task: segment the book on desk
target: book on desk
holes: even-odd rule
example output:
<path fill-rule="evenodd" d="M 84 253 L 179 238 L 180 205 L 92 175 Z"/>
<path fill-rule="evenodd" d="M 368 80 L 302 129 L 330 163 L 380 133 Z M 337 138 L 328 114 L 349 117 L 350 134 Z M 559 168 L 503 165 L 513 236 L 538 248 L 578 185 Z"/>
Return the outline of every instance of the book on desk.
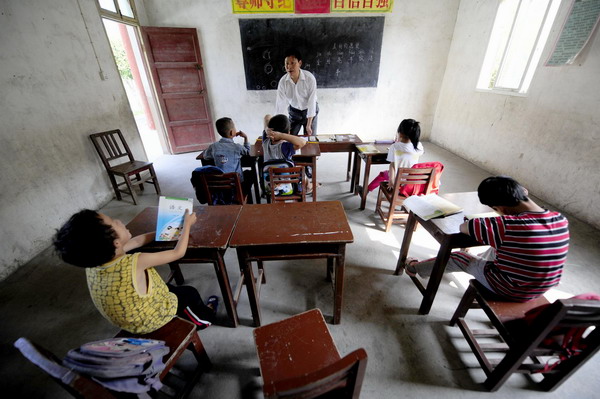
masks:
<path fill-rule="evenodd" d="M 421 196 L 410 196 L 404 200 L 403 205 L 422 219 L 426 221 L 432 219 L 452 215 L 461 212 L 463 209 L 451 202 L 435 194 L 429 194 Z"/>

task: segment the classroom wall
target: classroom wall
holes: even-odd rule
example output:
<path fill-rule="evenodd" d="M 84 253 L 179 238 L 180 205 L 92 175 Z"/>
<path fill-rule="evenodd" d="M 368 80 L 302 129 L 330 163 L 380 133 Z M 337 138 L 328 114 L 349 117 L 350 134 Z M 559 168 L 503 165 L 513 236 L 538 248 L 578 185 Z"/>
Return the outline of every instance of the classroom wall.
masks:
<path fill-rule="evenodd" d="M 3 0 L 0 4 L 0 118 L 0 133 L 2 140 L 0 147 L 1 186 L 0 199 L 0 219 L 2 223 L 0 234 L 0 279 L 5 277 L 19 266 L 50 245 L 52 234 L 71 214 L 83 208 L 97 209 L 114 196 L 103 167 L 88 137 L 91 133 L 117 128 L 122 129 L 136 157 L 145 159 L 145 154 L 114 62 L 94 0 L 55 0 L 51 2 L 39 0 Z M 108 78 L 102 81 L 99 72 L 101 68 Z"/>
<path fill-rule="evenodd" d="M 597 162 L 600 151 L 600 41 L 597 36 L 593 39 L 585 57 L 575 64 L 561 67 L 543 67 L 566 17 L 570 1 L 563 2 L 527 96 L 521 97 L 479 92 L 475 89 L 497 7 L 497 1 L 475 0 L 462 0 L 460 6 L 447 66 L 433 125 L 431 140 L 494 174 L 507 174 L 517 179 L 534 194 L 554 206 L 600 228 L 600 175 Z"/>
<path fill-rule="evenodd" d="M 386 13 L 378 87 L 353 89 L 318 89 L 318 98 L 320 110 L 318 131 L 323 134 L 330 133 L 358 133 L 362 139 L 393 138 L 399 123 L 404 118 L 414 118 L 422 122 L 423 133 L 426 138 L 431 128 L 436 104 L 450 46 L 459 0 L 395 0 L 392 13 Z M 300 18 L 294 15 L 246 15 L 232 14 L 231 2 L 222 0 L 175 0 L 167 2 L 159 0 L 144 0 L 148 21 L 153 26 L 178 27 L 192 27 L 198 29 L 213 117 L 231 116 L 236 123 L 237 128 L 246 132 L 253 139 L 262 133 L 262 118 L 265 114 L 274 112 L 276 91 L 250 91 L 246 89 L 238 19 L 243 18 Z M 354 14 L 343 14 L 344 16 L 361 16 Z M 304 15 L 311 18 L 317 15 Z"/>
<path fill-rule="evenodd" d="M 0 216 L 3 226 L 0 238 L 0 280 L 51 244 L 51 238 L 57 228 L 73 213 L 83 208 L 97 209 L 114 197 L 104 170 L 88 138 L 91 133 L 117 128 L 123 131 L 137 158 L 146 158 L 98 13 L 95 0 L 5 0 L 0 3 L 0 130 L 3 144 L 0 148 L 1 183 Z M 424 137 L 429 135 L 452 36 L 459 0 L 396 0 L 393 12 L 386 15 L 378 89 L 319 89 L 321 133 L 358 133 L 363 139 L 392 138 L 400 120 L 409 116 L 422 121 Z M 263 115 L 274 111 L 275 91 L 249 92 L 245 87 L 238 19 L 249 17 L 231 14 L 231 2 L 223 0 L 175 0 L 167 2 L 155 0 L 137 0 L 142 24 L 158 26 L 193 27 L 198 29 L 214 119 L 228 114 L 235 118 L 238 127 L 254 138 L 261 133 Z M 100 79 L 100 69 L 106 74 L 107 80 Z"/>

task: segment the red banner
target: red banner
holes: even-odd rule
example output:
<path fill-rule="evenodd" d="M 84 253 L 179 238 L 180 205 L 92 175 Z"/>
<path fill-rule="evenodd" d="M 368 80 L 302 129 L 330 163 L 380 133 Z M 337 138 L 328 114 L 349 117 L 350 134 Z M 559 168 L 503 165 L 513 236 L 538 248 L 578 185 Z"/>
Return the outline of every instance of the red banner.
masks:
<path fill-rule="evenodd" d="M 300 14 L 323 13 L 330 13 L 330 8 L 331 0 L 295 0 L 295 13 Z"/>

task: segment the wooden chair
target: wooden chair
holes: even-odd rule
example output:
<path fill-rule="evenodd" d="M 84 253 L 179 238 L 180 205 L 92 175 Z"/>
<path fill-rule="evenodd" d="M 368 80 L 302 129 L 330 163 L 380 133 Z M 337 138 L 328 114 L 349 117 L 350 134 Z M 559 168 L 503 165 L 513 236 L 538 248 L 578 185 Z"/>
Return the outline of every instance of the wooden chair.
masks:
<path fill-rule="evenodd" d="M 133 186 L 139 186 L 140 190 L 144 190 L 143 183 L 149 183 L 154 185 L 157 195 L 161 194 L 159 184 L 153 166 L 152 162 L 138 161 L 134 160 L 132 153 L 119 129 L 99 133 L 91 134 L 90 138 L 94 145 L 107 171 L 110 180 L 118 200 L 122 199 L 121 193 L 126 194 L 132 197 L 134 204 L 137 204 L 137 197 Z M 124 180 L 118 183 L 116 177 L 120 177 Z M 149 172 L 143 175 L 142 172 Z"/>
<path fill-rule="evenodd" d="M 558 300 L 551 304 L 543 297 L 524 303 L 507 302 L 500 299 L 475 280 L 471 280 L 470 284 L 450 322 L 451 327 L 457 323 L 487 376 L 484 385 L 489 391 L 495 391 L 515 372 L 531 374 L 540 372 L 544 377 L 538 386 L 547 391 L 553 391 L 589 359 L 600 349 L 600 301 L 589 301 L 577 299 Z M 587 328 L 592 326 L 596 328 L 580 341 L 580 347 L 584 347 L 582 351 L 575 355 L 568 354 L 555 339 L 557 333 L 563 333 L 574 328 Z M 464 318 L 468 311 L 474 304 L 479 305 L 489 318 L 494 329 L 472 330 L 467 324 Z M 540 306 L 546 306 L 536 316 L 530 317 L 528 322 L 523 318 L 527 312 Z M 486 356 L 485 352 L 506 352 L 502 359 L 491 359 Z M 546 367 L 555 356 L 566 357 L 553 367 Z M 489 343 L 489 337 L 498 337 L 499 343 Z M 488 338 L 488 343 L 481 343 L 476 340 L 482 337 Z M 547 339 L 558 343 L 554 345 L 548 345 Z M 532 362 L 524 362 L 529 358 Z"/>
<path fill-rule="evenodd" d="M 277 168 L 275 167 L 269 168 L 269 180 L 271 188 L 270 199 L 270 203 L 283 202 L 306 202 L 306 194 L 305 171 L 303 166 L 295 166 L 297 167 L 281 168 Z M 288 195 L 276 195 L 274 187 L 281 184 L 291 184 L 294 190 L 292 194 Z"/>
<path fill-rule="evenodd" d="M 223 205 L 236 204 L 243 205 L 247 202 L 252 203 L 252 197 L 244 195 L 239 174 L 235 172 L 230 172 L 232 173 L 214 174 L 206 173 L 199 175 L 199 182 L 206 195 L 208 205 Z"/>
<path fill-rule="evenodd" d="M 403 196 L 401 190 L 405 185 L 410 185 L 413 189 L 410 195 L 423 195 L 431 193 L 434 182 L 436 179 L 436 168 L 398 168 L 396 172 L 396 177 L 392 190 L 388 189 L 386 181 L 380 183 L 375 210 L 379 215 L 385 224 L 385 231 L 389 232 L 394 221 L 406 221 L 408 214 L 402 207 L 403 202 L 409 195 Z M 381 205 L 384 200 L 389 203 L 389 208 L 385 211 Z"/>
<path fill-rule="evenodd" d="M 122 330 L 115 336 L 120 337 L 139 337 L 165 341 L 166 345 L 170 348 L 170 352 L 164 357 L 165 368 L 158 377 L 163 381 L 166 376 L 186 349 L 190 350 L 198 361 L 198 365 L 190 379 L 186 378 L 184 387 L 174 397 L 181 398 L 187 397 L 203 372 L 210 369 L 211 363 L 196 330 L 196 326 L 192 323 L 179 318 L 175 318 L 161 328 L 149 334 L 132 334 Z M 76 398 L 98 398 L 102 399 L 126 397 L 132 397 L 125 394 L 111 391 L 96 382 L 89 377 L 62 366 L 60 359 L 42 347 L 24 338 L 21 338 L 15 342 L 15 346 L 21 351 L 26 358 L 49 374 L 62 386 Z"/>
<path fill-rule="evenodd" d="M 316 308 L 284 320 L 254 329 L 254 336 L 264 385 L 263 390 L 265 398 L 314 398 L 318 397 L 355 398 L 359 397 L 367 361 L 366 351 L 361 348 L 342 358 L 340 356 L 323 318 L 322 312 Z"/>

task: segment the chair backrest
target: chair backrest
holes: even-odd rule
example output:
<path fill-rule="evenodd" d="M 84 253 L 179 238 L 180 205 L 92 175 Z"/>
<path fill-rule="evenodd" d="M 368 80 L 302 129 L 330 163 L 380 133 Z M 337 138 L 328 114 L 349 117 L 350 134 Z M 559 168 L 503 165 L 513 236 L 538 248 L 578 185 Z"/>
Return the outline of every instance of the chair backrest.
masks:
<path fill-rule="evenodd" d="M 540 341 L 542 346 L 557 346 L 571 353 L 579 352 L 586 349 L 591 349 L 590 344 L 582 341 L 585 330 L 594 326 L 595 339 L 592 343 L 597 348 L 600 344 L 600 301 L 596 295 L 593 299 L 578 299 L 586 295 L 566 299 L 558 300 L 552 303 L 535 308 L 527 312 L 522 320 L 515 320 L 513 324 L 507 323 L 511 330 L 522 329 L 525 324 L 524 332 L 528 330 L 529 334 L 514 334 L 518 339 Z M 584 338 L 588 340 L 593 338 L 593 332 Z"/>
<path fill-rule="evenodd" d="M 200 183 L 207 195 L 208 205 L 222 205 L 237 204 L 241 205 L 245 204 L 245 198 L 242 189 L 240 177 L 237 172 L 229 172 L 231 173 L 217 174 L 204 173 L 200 175 Z"/>
<path fill-rule="evenodd" d="M 428 162 L 426 163 L 416 163 L 411 169 L 403 168 L 399 168 L 397 171 L 397 175 L 395 185 L 401 196 L 406 197 L 413 195 L 424 195 L 432 193 L 438 193 L 439 189 L 441 174 L 444 168 L 443 164 L 439 162 Z M 425 175 L 431 175 L 428 181 Z M 432 168 L 434 173 L 428 171 Z"/>
<path fill-rule="evenodd" d="M 204 184 L 201 177 L 202 174 L 223 174 L 223 171 L 219 168 L 213 165 L 209 165 L 196 168 L 192 173 L 190 181 L 195 190 L 196 196 L 200 204 L 204 204 L 208 203 L 208 193 L 206 192 Z"/>
<path fill-rule="evenodd" d="M 306 201 L 306 190 L 304 186 L 305 176 L 305 172 L 304 167 L 300 166 L 296 167 L 279 168 L 275 167 L 269 168 L 269 175 L 271 202 L 284 201 L 291 201 L 289 200 L 304 202 Z"/>
<path fill-rule="evenodd" d="M 89 136 L 94 145 L 106 169 L 109 170 L 113 165 L 113 161 L 120 160 L 114 163 L 122 163 L 127 161 L 121 158 L 127 158 L 128 161 L 134 161 L 134 159 L 130 149 L 122 133 L 119 129 L 118 129 L 92 134 Z"/>
<path fill-rule="evenodd" d="M 361 348 L 354 351 L 336 362 L 321 369 L 305 375 L 275 383 L 274 388 L 277 398 L 316 398 L 327 394 L 332 395 L 326 397 L 345 398 L 357 398 L 359 397 L 365 372 L 367 360 L 367 354 L 365 350 Z"/>
<path fill-rule="evenodd" d="M 286 168 L 295 166 L 293 162 L 289 160 L 283 159 L 273 159 L 263 163 L 262 168 L 262 180 L 264 184 L 264 190 L 267 196 L 270 196 L 271 190 L 269 170 L 271 168 Z"/>
<path fill-rule="evenodd" d="M 80 398 L 86 398 L 113 399 L 117 397 L 104 387 L 99 384 L 88 377 L 80 374 L 62 365 L 60 360 L 56 356 L 46 349 L 23 337 L 15 341 L 14 345 L 29 361 L 37 366 L 48 374 L 59 384 L 75 397 Z"/>

